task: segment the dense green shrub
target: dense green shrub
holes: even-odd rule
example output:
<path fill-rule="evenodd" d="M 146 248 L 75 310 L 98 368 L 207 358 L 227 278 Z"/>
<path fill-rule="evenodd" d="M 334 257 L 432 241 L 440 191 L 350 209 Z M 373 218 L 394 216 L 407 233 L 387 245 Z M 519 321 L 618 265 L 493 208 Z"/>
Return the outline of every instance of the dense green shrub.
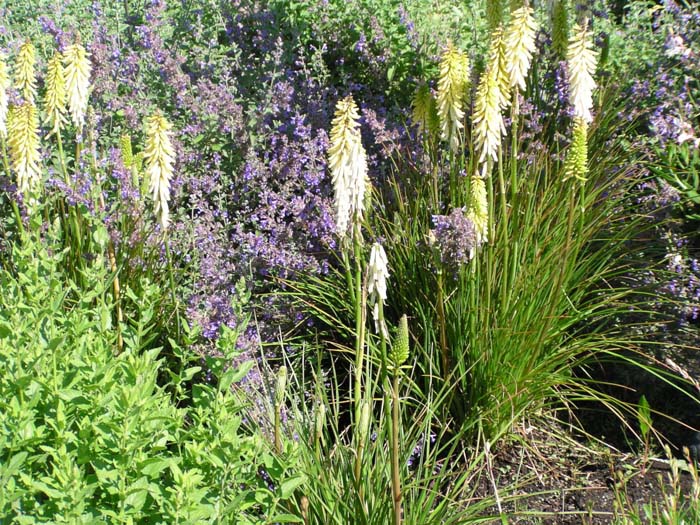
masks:
<path fill-rule="evenodd" d="M 261 436 L 247 435 L 241 429 L 243 405 L 228 388 L 243 376 L 249 367 L 223 371 L 223 361 L 210 360 L 213 369 L 223 372 L 209 383 L 198 382 L 190 389 L 184 388 L 199 370 L 183 350 L 181 370 L 170 371 L 170 380 L 160 385 L 158 380 L 164 371 L 158 348 L 142 351 L 141 347 L 152 325 L 154 287 L 145 285 L 138 319 L 132 319 L 124 334 L 125 350 L 115 356 L 116 338 L 112 325 L 108 280 L 98 265 L 89 269 L 85 278 L 91 283 L 91 291 L 80 290 L 58 271 L 61 253 L 52 254 L 35 242 L 14 251 L 15 272 L 1 271 L 0 282 L 3 290 L 0 305 L 0 521 L 18 523 L 256 523 L 271 521 L 282 492 L 282 468 L 268 452 Z M 221 348 L 231 362 L 231 349 Z M 267 472 L 266 481 L 258 472 Z"/>

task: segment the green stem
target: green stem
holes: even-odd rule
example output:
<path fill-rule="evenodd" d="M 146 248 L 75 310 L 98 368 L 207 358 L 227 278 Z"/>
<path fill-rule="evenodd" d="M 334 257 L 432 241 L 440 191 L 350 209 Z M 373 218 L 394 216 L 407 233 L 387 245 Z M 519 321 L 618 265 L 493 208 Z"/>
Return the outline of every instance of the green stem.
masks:
<path fill-rule="evenodd" d="M 281 430 L 281 407 L 279 403 L 275 403 L 274 410 L 274 437 L 275 449 L 278 455 L 282 455 Z"/>
<path fill-rule="evenodd" d="M 380 345 L 381 367 L 379 385 L 383 386 L 387 375 L 387 347 L 384 327 L 386 327 L 384 313 L 384 302 L 380 297 L 378 300 L 378 314 L 380 331 L 379 329 Z"/>
<path fill-rule="evenodd" d="M 351 303 L 355 306 L 357 302 L 357 298 L 355 294 L 355 288 L 353 284 L 353 279 L 349 257 L 347 248 L 342 248 L 342 255 L 345 272 L 346 282 L 348 290 L 351 296 Z M 341 241 L 342 244 L 345 241 Z"/>
<path fill-rule="evenodd" d="M 444 302 L 445 298 L 444 293 L 444 278 L 441 264 L 437 272 L 437 309 L 439 329 L 440 345 L 441 354 L 442 376 L 446 384 L 447 383 L 450 370 L 450 359 L 447 341 L 446 330 L 446 323 L 444 307 Z"/>
<path fill-rule="evenodd" d="M 402 498 L 399 465 L 399 419 L 400 415 L 399 396 L 399 377 L 400 371 L 395 368 L 393 380 L 392 398 L 392 430 L 391 434 L 392 444 L 391 449 L 392 461 L 391 466 L 392 476 L 393 522 L 394 525 L 400 525 L 402 521 L 402 515 L 401 502 Z"/>
<path fill-rule="evenodd" d="M 503 166 L 503 157 L 502 150 L 499 148 L 498 174 L 501 205 L 501 224 L 499 229 L 502 232 L 498 240 L 502 244 L 504 255 L 504 259 L 502 269 L 502 277 L 500 285 L 501 295 L 501 311 L 505 313 L 505 307 L 507 303 L 508 294 L 510 289 L 509 282 L 509 246 L 510 240 L 508 226 L 508 210 L 506 194 L 505 180 Z M 496 238 L 492 242 L 496 245 Z"/>
<path fill-rule="evenodd" d="M 488 214 L 488 244 L 485 250 L 487 255 L 486 268 L 486 307 L 485 312 L 488 319 L 491 313 L 491 301 L 494 282 L 494 271 L 495 263 L 494 259 L 495 253 L 494 249 L 495 235 L 495 217 L 493 187 L 493 179 L 491 175 L 491 160 L 489 159 L 486 166 L 487 186 Z"/>

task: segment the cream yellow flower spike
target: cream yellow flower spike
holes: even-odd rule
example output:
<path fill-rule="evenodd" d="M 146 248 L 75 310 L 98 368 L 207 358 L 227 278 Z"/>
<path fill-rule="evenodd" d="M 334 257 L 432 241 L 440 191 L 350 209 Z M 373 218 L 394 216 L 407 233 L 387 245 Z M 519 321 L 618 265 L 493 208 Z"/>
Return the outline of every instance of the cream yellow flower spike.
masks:
<path fill-rule="evenodd" d="M 463 128 L 464 110 L 469 82 L 469 62 L 466 54 L 453 46 L 450 41 L 443 53 L 440 65 L 440 70 L 437 93 L 437 107 L 441 128 L 442 138 L 448 142 L 453 152 L 458 152 L 460 145 L 460 132 Z"/>
<path fill-rule="evenodd" d="M 474 128 L 475 145 L 477 150 L 479 163 L 485 163 L 490 159 L 495 163 L 498 158 L 498 152 L 501 146 L 502 138 L 506 131 L 501 110 L 508 105 L 508 84 L 502 68 L 501 53 L 502 34 L 501 29 L 497 28 L 492 35 L 492 42 L 487 66 L 481 77 L 477 90 L 472 121 Z"/>
<path fill-rule="evenodd" d="M 567 53 L 568 69 L 569 67 L 570 101 L 574 110 L 574 116 L 582 118 L 587 123 L 592 121 L 591 110 L 593 106 L 592 93 L 596 86 L 594 77 L 597 61 L 597 56 L 590 38 L 590 32 L 585 21 L 582 27 L 577 24 L 573 27 L 572 34 L 569 44 Z"/>
<path fill-rule="evenodd" d="M 25 101 L 22 105 L 11 107 L 9 121 L 8 138 L 9 154 L 12 168 L 17 176 L 17 189 L 27 199 L 27 203 L 30 207 L 33 201 L 31 196 L 38 188 L 41 179 L 39 128 L 37 112 L 35 106 Z"/>
<path fill-rule="evenodd" d="M 366 154 L 361 142 L 358 109 L 351 95 L 337 102 L 335 114 L 330 135 L 330 146 L 328 151 L 329 163 L 335 195 L 336 226 L 339 237 L 343 240 L 352 232 L 352 228 L 361 221 L 364 209 L 364 199 L 367 182 L 367 167 Z"/>
<path fill-rule="evenodd" d="M 35 49 L 31 41 L 27 40 L 20 48 L 16 61 L 14 74 L 15 80 L 15 85 L 21 94 L 25 102 L 33 104 L 36 96 L 36 78 L 35 74 L 36 56 Z"/>
<path fill-rule="evenodd" d="M 80 42 L 76 42 L 66 48 L 63 54 L 65 70 L 65 81 L 68 97 L 68 105 L 72 120 L 75 126 L 79 129 L 84 125 L 89 96 L 91 65 L 87 52 Z"/>
<path fill-rule="evenodd" d="M 527 77 L 533 53 L 535 52 L 535 38 L 537 27 L 533 14 L 533 10 L 528 6 L 522 6 L 512 13 L 506 36 L 506 67 L 510 87 L 525 90 Z"/>
<path fill-rule="evenodd" d="M 44 103 L 46 114 L 46 122 L 51 128 L 49 134 L 60 133 L 61 127 L 67 123 L 65 115 L 66 111 L 67 94 L 61 53 L 56 53 L 47 66 L 46 83 L 46 91 Z"/>
<path fill-rule="evenodd" d="M 146 120 L 146 147 L 144 153 L 144 157 L 146 168 L 145 172 L 149 182 L 149 191 L 155 204 L 155 214 L 164 232 L 168 228 L 170 217 L 169 211 L 170 181 L 174 172 L 175 153 L 171 141 L 171 125 L 159 111 Z"/>

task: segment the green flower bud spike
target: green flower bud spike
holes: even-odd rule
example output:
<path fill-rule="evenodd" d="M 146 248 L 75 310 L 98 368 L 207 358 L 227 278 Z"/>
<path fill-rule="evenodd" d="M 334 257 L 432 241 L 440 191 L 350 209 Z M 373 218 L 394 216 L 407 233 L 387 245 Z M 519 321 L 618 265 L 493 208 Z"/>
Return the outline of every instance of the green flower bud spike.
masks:
<path fill-rule="evenodd" d="M 400 368 L 407 360 L 409 356 L 409 334 L 407 320 L 407 316 L 404 314 L 399 321 L 398 330 L 389 353 L 389 359 L 390 363 L 394 369 Z"/>
<path fill-rule="evenodd" d="M 565 179 L 574 178 L 585 183 L 588 170 L 587 123 L 582 117 L 575 117 L 574 122 L 572 142 L 567 156 L 564 169 L 565 173 Z"/>
<path fill-rule="evenodd" d="M 133 155 L 131 138 L 129 134 L 124 134 L 120 136 L 120 148 L 123 161 L 124 165 L 127 169 L 131 169 L 134 161 Z"/>
<path fill-rule="evenodd" d="M 275 394 L 275 401 L 276 405 L 280 406 L 284 402 L 286 390 L 287 378 L 287 369 L 285 366 L 281 366 L 278 371 L 277 378 L 277 382 Z"/>

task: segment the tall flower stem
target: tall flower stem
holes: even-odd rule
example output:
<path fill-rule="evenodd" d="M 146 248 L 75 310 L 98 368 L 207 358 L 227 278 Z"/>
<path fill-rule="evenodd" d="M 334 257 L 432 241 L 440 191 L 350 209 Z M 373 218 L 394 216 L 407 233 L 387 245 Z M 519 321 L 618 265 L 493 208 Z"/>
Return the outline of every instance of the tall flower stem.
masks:
<path fill-rule="evenodd" d="M 393 513 L 393 525 L 400 525 L 402 521 L 402 514 L 401 503 L 402 499 L 399 456 L 400 411 L 399 382 L 402 366 L 409 357 L 409 336 L 407 316 L 403 315 L 399 321 L 397 333 L 392 345 L 390 358 L 393 376 L 389 394 L 385 388 L 385 397 L 391 394 L 391 430 L 390 443 Z"/>
<path fill-rule="evenodd" d="M 343 263 L 345 271 L 346 285 L 347 283 L 348 290 L 351 295 L 351 302 L 354 306 L 357 302 L 357 298 L 355 294 L 355 288 L 353 282 L 353 278 L 350 261 L 347 249 L 342 249 L 342 253 Z"/>
<path fill-rule="evenodd" d="M 498 173 L 499 189 L 501 204 L 501 220 L 500 229 L 502 233 L 500 240 L 503 244 L 503 249 L 504 253 L 503 260 L 503 279 L 500 286 L 501 292 L 501 305 L 503 308 L 506 304 L 508 293 L 510 288 L 509 283 L 510 253 L 509 248 L 510 244 L 508 224 L 508 209 L 504 174 L 503 163 L 503 150 L 499 148 L 498 154 L 499 158 L 498 165 Z"/>
<path fill-rule="evenodd" d="M 396 367 L 393 374 L 392 391 L 391 457 L 392 489 L 393 511 L 393 525 L 401 525 L 402 519 L 402 514 L 401 503 L 402 499 L 400 475 L 399 454 L 399 439 L 400 419 L 399 378 L 400 370 Z"/>
<path fill-rule="evenodd" d="M 487 252 L 486 271 L 486 290 L 487 288 L 486 299 L 485 312 L 491 312 L 491 292 L 495 283 L 495 277 L 494 273 L 495 265 L 495 246 L 496 242 L 495 235 L 495 221 L 493 177 L 490 174 L 492 170 L 492 162 L 489 158 L 486 165 L 487 183 L 488 217 L 488 229 L 489 249 L 485 251 Z"/>
<path fill-rule="evenodd" d="M 518 114 L 516 108 L 517 102 L 517 93 L 513 93 L 512 115 L 511 130 L 511 141 L 510 164 L 510 183 L 511 205 L 515 207 L 515 202 L 517 198 L 518 188 L 518 181 L 517 177 L 518 169 Z"/>
<path fill-rule="evenodd" d="M 447 382 L 448 380 L 450 368 L 450 359 L 446 331 L 446 318 L 444 308 L 444 302 L 445 298 L 444 289 L 444 276 L 441 262 L 438 261 L 437 280 L 437 309 L 439 329 L 442 375 L 444 381 Z"/>
<path fill-rule="evenodd" d="M 355 304 L 356 324 L 356 333 L 355 352 L 356 358 L 355 367 L 354 404 L 355 410 L 354 433 L 357 438 L 355 456 L 354 475 L 360 502 L 364 502 L 363 486 L 361 482 L 361 474 L 365 441 L 369 415 L 362 412 L 368 412 L 369 408 L 364 406 L 369 402 L 363 397 L 363 375 L 365 344 L 365 335 L 367 312 L 367 280 L 362 278 L 363 270 L 361 235 L 359 222 L 356 217 L 353 226 L 353 239 L 356 268 L 355 282 L 356 288 L 355 293 L 359 300 Z"/>

